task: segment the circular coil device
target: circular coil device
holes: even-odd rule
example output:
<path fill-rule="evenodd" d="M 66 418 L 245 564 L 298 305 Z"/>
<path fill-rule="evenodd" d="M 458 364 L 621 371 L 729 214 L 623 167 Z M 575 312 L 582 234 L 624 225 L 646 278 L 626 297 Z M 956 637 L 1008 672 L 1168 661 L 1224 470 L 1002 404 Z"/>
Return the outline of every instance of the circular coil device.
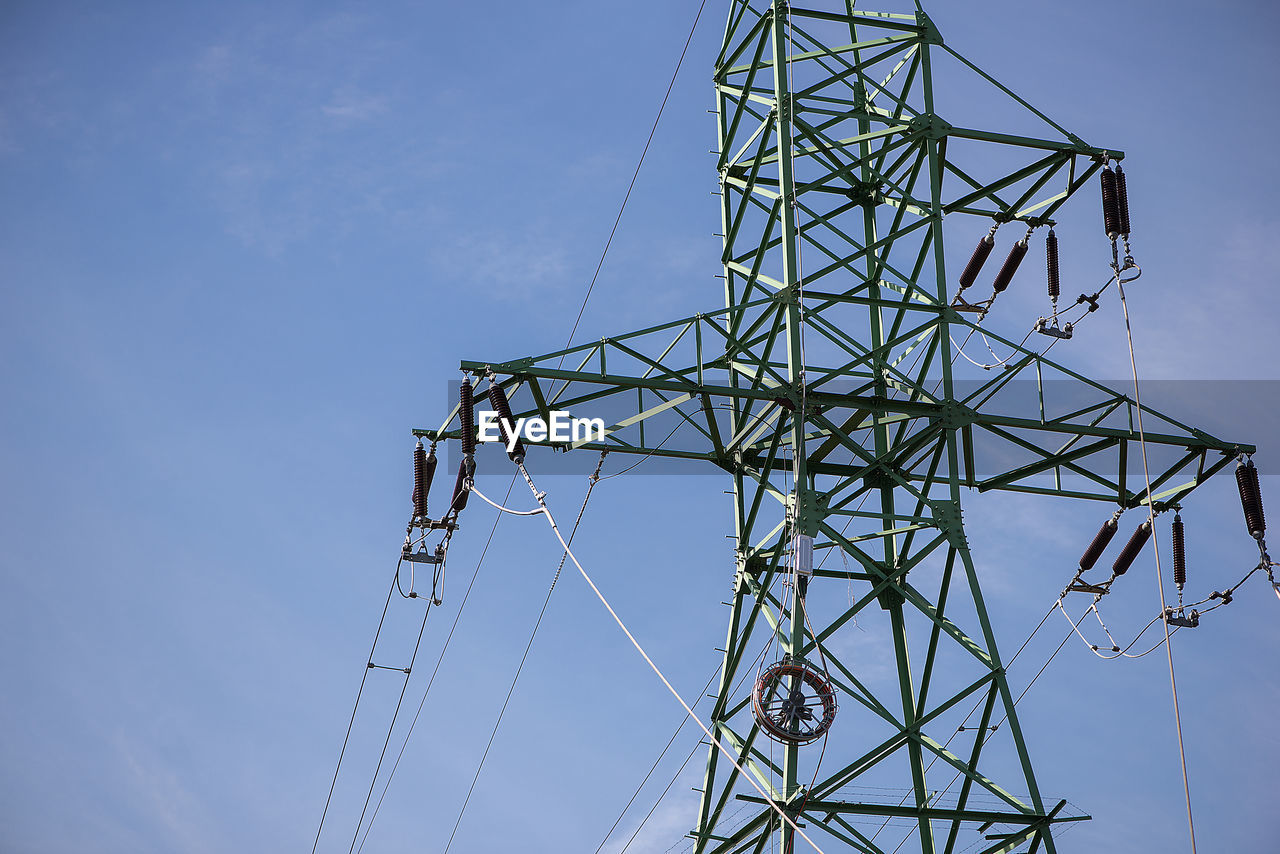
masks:
<path fill-rule="evenodd" d="M 803 744 L 816 740 L 828 731 L 834 719 L 837 708 L 835 692 L 823 673 L 803 661 L 789 658 L 775 663 L 762 672 L 756 682 L 752 697 L 753 712 L 758 723 L 771 738 L 782 743 Z"/>

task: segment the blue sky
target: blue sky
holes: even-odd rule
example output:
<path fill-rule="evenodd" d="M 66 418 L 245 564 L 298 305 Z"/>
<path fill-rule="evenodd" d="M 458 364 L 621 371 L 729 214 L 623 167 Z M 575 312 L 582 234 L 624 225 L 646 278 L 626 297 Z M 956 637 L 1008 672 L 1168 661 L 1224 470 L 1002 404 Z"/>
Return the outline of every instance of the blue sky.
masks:
<path fill-rule="evenodd" d="M 0 848 L 7 852 L 200 852 L 305 850 L 311 842 L 409 511 L 410 428 L 438 424 L 459 359 L 511 357 L 558 348 L 567 334 L 695 11 L 691 3 L 644 4 L 7 3 L 0 13 L 0 439 L 0 680 Z M 1016 3 L 996 0 L 931 9 L 948 42 L 1085 139 L 1125 150 L 1141 283 L 1131 293 L 1139 368 L 1150 378 L 1276 380 L 1277 246 L 1275 7 L 1261 2 Z M 564 576 L 452 850 L 593 851 L 681 716 L 577 577 Z M 1096 816 L 1064 838 L 1062 850 L 1135 853 L 1187 849 L 1165 659 L 1101 662 L 1072 642 L 1019 706 L 1042 788 Z M 503 521 L 366 850 L 441 850 L 559 558 L 549 533 L 535 521 Z M 583 525 L 580 552 L 677 687 L 692 695 L 715 667 L 730 573 L 730 510 L 721 479 L 632 475 L 599 486 Z M 1280 604 L 1257 580 L 1175 645 L 1200 850 L 1271 851 L 1277 832 Z M 580 341 L 703 310 L 720 302 L 710 70 L 725 10 L 710 3 L 579 331 Z M 1108 509 L 976 495 L 965 513 L 1003 649 L 1011 651 L 1040 619 Z M 1229 477 L 1194 495 L 1186 512 L 1193 588 L 1221 589 L 1252 563 Z M 398 685 L 381 673 L 368 690 L 320 850 L 346 850 Z M 453 546 L 446 602 L 430 619 L 420 656 L 434 663 L 492 521 L 476 506 Z M 1128 355 L 1115 303 L 1058 359 L 1096 377 L 1124 379 Z M 1064 276 L 1091 282 L 1104 257 L 1095 199 L 1082 197 L 1064 212 Z M 687 829 L 695 775 L 681 780 L 632 851 L 663 852 Z M 1144 624 L 1155 599 L 1149 553 L 1108 615 L 1118 626 Z M 1064 634 L 1058 620 L 1009 672 L 1018 692 Z M 1234 437 L 1257 443 L 1262 471 L 1279 471 L 1271 422 L 1238 423 Z M 407 656 L 416 615 L 399 609 L 388 618 L 385 659 Z M 543 483 L 561 519 L 572 519 L 585 479 L 565 476 Z M 1039 286 L 1009 291 L 1008 316 L 1041 313 Z M 668 780 L 696 737 L 686 730 L 656 777 Z M 501 495 L 506 477 L 481 480 Z"/>

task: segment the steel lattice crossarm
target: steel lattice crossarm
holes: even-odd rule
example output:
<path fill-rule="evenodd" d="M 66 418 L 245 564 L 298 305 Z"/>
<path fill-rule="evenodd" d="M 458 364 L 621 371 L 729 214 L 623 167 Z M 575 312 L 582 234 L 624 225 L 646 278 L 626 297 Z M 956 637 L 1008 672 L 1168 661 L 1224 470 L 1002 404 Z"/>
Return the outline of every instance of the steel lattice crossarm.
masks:
<path fill-rule="evenodd" d="M 847 361 L 837 368 L 808 365 L 808 375 L 825 378 L 805 385 L 809 414 L 805 431 L 808 466 L 813 473 L 842 476 L 851 484 L 889 472 L 907 482 L 925 477 L 913 459 L 928 450 L 937 451 L 947 431 L 958 430 L 961 459 L 956 475 L 964 486 L 1089 498 L 1133 507 L 1145 503 L 1145 488 L 1129 474 L 1138 440 L 1135 424 L 1136 405 L 1127 393 L 1112 390 L 985 329 L 983 334 L 1018 354 L 1001 372 L 986 381 L 952 382 L 959 390 L 951 400 L 926 386 L 930 375 L 912 377 L 852 340 L 828 338 Z M 801 394 L 785 380 L 786 363 L 755 358 L 749 346 L 733 339 L 723 318 L 737 312 L 723 309 L 537 357 L 504 362 L 462 361 L 461 368 L 480 376 L 493 369 L 517 402 L 516 416 L 549 418 L 553 409 L 583 416 L 603 412 L 618 416 L 607 428 L 605 441 L 531 442 L 561 451 L 598 450 L 710 462 L 732 473 L 743 466 L 771 472 L 790 468 L 788 427 Z M 1159 451 L 1152 459 L 1163 464 L 1151 481 L 1159 507 L 1173 504 L 1252 445 L 1217 439 L 1144 405 L 1147 444 Z M 890 454 L 870 454 L 864 441 L 873 424 L 895 425 Z M 958 329 L 975 328 L 972 321 L 949 308 L 939 316 Z M 446 426 L 414 433 L 435 441 L 458 436 Z M 883 353 L 918 342 L 909 334 L 880 348 Z M 888 381 L 877 385 L 869 370 L 876 363 L 884 365 Z M 691 357 L 686 367 L 668 367 L 673 354 Z M 745 311 L 779 303 L 772 298 L 740 307 Z M 1036 480 L 1047 473 L 1054 477 L 1050 486 Z M 1063 487 L 1064 477 L 1076 480 L 1073 488 Z M 751 375 L 750 384 L 734 381 Z M 933 477 L 950 474 L 943 467 Z"/>
<path fill-rule="evenodd" d="M 766 804 L 715 747 L 708 750 L 700 808 L 690 835 L 695 852 L 760 852 L 780 834 L 784 851 L 795 851 L 793 830 L 776 819 L 779 806 L 829 850 L 896 851 L 905 829 L 920 852 L 1055 850 L 1052 825 L 1080 818 L 1039 792 L 964 531 L 960 502 L 965 489 L 1016 491 L 1139 506 L 1148 501 L 1146 482 L 1130 473 L 1140 440 L 1133 399 L 1055 363 L 1023 342 L 979 330 L 1010 353 L 996 374 L 957 370 L 958 349 L 986 315 L 956 296 L 944 235 L 968 242 L 993 227 L 1016 230 L 1015 240 L 1053 223 L 1065 202 L 1122 153 L 1084 143 L 954 52 L 917 4 L 903 13 L 856 10 L 852 3 L 815 2 L 812 8 L 732 0 L 716 73 L 724 303 L 704 313 L 531 358 L 461 362 L 464 372 L 492 378 L 508 390 L 517 416 L 605 417 L 604 440 L 531 441 L 530 465 L 557 452 L 605 450 L 722 469 L 734 480 L 736 562 L 724 661 L 709 718 L 713 733 L 772 799 Z M 1216 439 L 1144 406 L 1142 412 L 1155 509 L 1173 506 L 1252 445 Z M 992 99 L 1008 106 L 1000 132 L 969 128 L 957 112 Z M 414 431 L 433 442 L 458 437 L 456 408 L 439 429 Z M 874 659 L 850 639 L 854 630 L 878 638 L 886 653 Z M 979 89 L 964 94 L 957 83 L 964 75 Z"/>

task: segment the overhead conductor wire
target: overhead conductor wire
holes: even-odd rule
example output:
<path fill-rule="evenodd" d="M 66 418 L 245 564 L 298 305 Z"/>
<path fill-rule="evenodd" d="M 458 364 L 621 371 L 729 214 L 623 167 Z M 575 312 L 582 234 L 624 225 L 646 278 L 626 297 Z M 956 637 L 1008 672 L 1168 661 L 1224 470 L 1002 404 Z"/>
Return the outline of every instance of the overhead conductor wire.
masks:
<path fill-rule="evenodd" d="M 522 463 L 517 463 L 517 467 L 530 489 L 551 529 L 567 555 L 588 585 L 636 650 L 690 718 L 699 726 L 711 745 L 717 748 L 727 760 L 769 805 L 774 812 L 819 854 L 825 853 L 745 770 L 733 754 L 711 731 L 693 711 L 637 640 L 600 590 L 572 551 L 560 530 L 545 500 L 546 494 L 539 490 Z M 526 516 L 526 511 L 518 511 L 503 507 L 502 511 Z"/>
<path fill-rule="evenodd" d="M 386 754 L 410 679 L 412 669 L 418 653 L 428 617 L 435 600 L 434 595 L 428 599 L 409 664 L 404 669 L 404 679 L 377 764 L 375 768 L 357 826 L 348 851 L 354 851 L 376 783 L 377 778 Z M 374 665 L 371 657 L 368 669 L 372 669 Z"/>
<path fill-rule="evenodd" d="M 695 32 L 707 0 L 702 0 L 659 108 L 632 176 L 627 190 L 617 215 L 566 342 L 566 348 L 570 346 L 583 315 L 588 301 L 601 270 L 642 167 Z M 563 354 L 557 368 L 563 365 Z"/>
<path fill-rule="evenodd" d="M 486 760 L 497 734 L 548 607 L 564 566 L 566 556 L 570 556 L 568 544 L 562 539 L 564 550 L 531 633 L 476 770 L 448 841 L 444 849 L 445 854 L 449 851 L 460 825 Z M 567 541 L 572 542 L 584 514 L 594 488 L 600 479 L 600 472 L 608 452 L 604 451 L 591 478 L 582 504 Z M 516 511 L 491 501 L 478 490 L 470 486 L 471 491 L 503 513 L 510 513 L 514 515 L 540 515 L 544 510 Z M 521 463 L 520 470 L 525 471 Z"/>
<path fill-rule="evenodd" d="M 597 848 L 595 854 L 599 854 L 630 808 L 676 740 L 688 720 L 687 716 L 682 716 L 680 723 L 620 813 L 607 832 Z M 719 671 L 718 664 L 699 693 L 699 700 L 710 687 Z M 676 778 L 697 751 L 698 744 L 695 745 L 689 756 L 677 771 Z M 674 782 L 674 777 L 672 783 L 668 784 L 667 788 L 659 798 L 659 803 Z M 647 815 L 636 831 L 636 835 L 647 820 Z M 625 851 L 630 844 L 630 840 L 622 850 Z M 654 809 L 658 806 L 655 802 Z"/>
<path fill-rule="evenodd" d="M 313 844 L 313 854 L 316 852 L 319 840 L 331 801 L 340 769 L 353 727 L 354 722 L 368 674 L 373 667 L 369 666 L 364 669 L 351 715 L 332 779 L 331 784 Z M 399 563 L 396 574 L 389 588 L 386 600 L 371 647 L 368 659 L 368 664 L 372 665 L 373 654 L 383 626 L 388 608 L 398 580 Z"/>
<path fill-rule="evenodd" d="M 652 141 L 679 72 L 695 32 L 705 5 L 705 0 L 702 0 L 689 34 L 674 71 L 646 141 L 645 145 L 631 179 L 630 183 L 603 250 L 595 271 L 589 284 L 566 342 L 566 348 L 572 341 L 573 335 L 575 334 L 596 281 L 600 273 L 622 217 Z M 364 839 L 367 840 L 369 831 L 385 796 L 388 787 L 406 747 L 409 735 L 412 733 L 413 725 L 412 723 L 398 757 L 373 813 L 373 818 L 370 819 L 370 825 L 365 831 Z M 343 745 L 338 762 L 338 767 L 340 767 L 354 721 L 355 712 L 358 707 L 360 698 L 364 685 L 364 678 L 362 678 L 361 684 Z M 313 846 L 313 854 L 315 853 L 323 823 L 331 800 L 338 773 L 337 767 L 326 801 L 324 810 Z M 448 636 L 451 638 L 461 613 L 461 606 Z M 422 702 L 414 719 L 415 725 L 426 698 L 426 693 L 424 693 Z M 480 557 L 476 572 L 478 573 L 488 547 L 487 542 L 485 550 Z M 440 665 L 439 659 L 432 675 L 432 682 Z M 494 530 L 502 516 L 501 512 L 495 520 Z M 448 639 L 441 653 L 441 660 L 448 643 Z M 489 542 L 493 539 L 493 531 L 490 531 Z M 427 688 L 428 693 L 432 685 L 429 681 Z M 383 620 L 385 620 L 386 607 L 384 607 Z M 363 849 L 364 841 L 363 839 L 359 848 Z M 474 584 L 475 575 L 472 576 L 472 584 Z M 390 599 L 390 590 L 388 596 L 388 606 Z M 563 364 L 563 355 L 559 363 Z M 467 599 L 464 595 L 463 605 Z M 367 667 L 364 676 L 367 677 Z M 357 827 L 357 836 L 359 833 L 359 827 Z M 382 624 L 380 620 L 379 632 Z M 471 590 L 469 585 L 467 593 Z M 512 483 L 514 486 L 514 477 Z"/>
<path fill-rule="evenodd" d="M 485 544 L 477 561 L 476 568 L 468 584 L 425 689 L 416 712 L 406 732 L 397 757 L 392 767 L 357 850 L 362 851 L 374 823 L 412 735 L 456 629 L 463 611 L 476 581 L 503 514 L 499 513 L 496 517 Z M 504 501 L 509 497 L 518 476 L 514 474 L 508 487 Z"/>
<path fill-rule="evenodd" d="M 1117 284 L 1122 307 L 1134 385 L 1137 420 L 1146 487 L 1146 493 L 1150 522 L 1154 528 L 1155 510 L 1148 464 L 1137 368 L 1131 326 L 1122 278 L 1117 272 Z M 1192 854 L 1196 854 L 1195 831 L 1177 689 L 1168 619 L 1162 619 L 1164 629 L 1169 671 L 1186 805 Z M 1157 586 L 1160 599 L 1160 611 L 1163 617 L 1167 608 L 1163 587 L 1158 538 L 1152 537 L 1155 557 Z"/>

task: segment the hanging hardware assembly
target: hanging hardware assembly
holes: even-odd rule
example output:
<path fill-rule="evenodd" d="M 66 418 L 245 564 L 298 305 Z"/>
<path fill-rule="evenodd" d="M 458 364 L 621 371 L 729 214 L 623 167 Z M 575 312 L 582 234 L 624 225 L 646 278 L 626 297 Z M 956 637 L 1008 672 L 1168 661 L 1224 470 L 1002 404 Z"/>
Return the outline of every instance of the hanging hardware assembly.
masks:
<path fill-rule="evenodd" d="M 823 736 L 831 728 L 837 709 L 835 690 L 823 673 L 802 659 L 787 657 L 766 668 L 756 680 L 752 694 L 752 706 L 755 718 L 763 730 L 777 742 L 794 744 L 806 744 Z"/>

